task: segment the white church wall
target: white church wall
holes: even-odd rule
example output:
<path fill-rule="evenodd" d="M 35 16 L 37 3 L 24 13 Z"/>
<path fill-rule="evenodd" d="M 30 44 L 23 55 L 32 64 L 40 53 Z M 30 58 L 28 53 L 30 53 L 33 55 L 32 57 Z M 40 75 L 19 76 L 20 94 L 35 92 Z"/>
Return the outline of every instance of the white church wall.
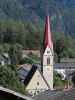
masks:
<path fill-rule="evenodd" d="M 26 88 L 26 89 L 28 92 L 29 93 L 32 95 L 36 95 L 40 92 L 42 92 L 49 89 L 48 88 L 48 87 L 43 78 L 38 70 L 37 70 L 31 80 Z"/>
<path fill-rule="evenodd" d="M 47 58 L 50 58 L 50 64 L 48 65 L 53 65 L 53 54 L 51 53 L 53 53 L 51 49 L 48 47 L 47 47 L 44 53 L 43 58 L 43 65 L 46 66 L 47 66 Z"/>
<path fill-rule="evenodd" d="M 47 47 L 44 53 L 43 58 L 43 75 L 45 78 L 50 87 L 51 90 L 53 90 L 53 53 L 49 47 Z M 48 57 L 50 60 L 51 61 L 47 61 Z"/>
<path fill-rule="evenodd" d="M 53 68 L 48 68 L 53 66 L 45 66 L 43 67 L 47 67 L 43 69 L 43 74 L 46 80 L 49 85 L 51 90 L 53 90 Z"/>

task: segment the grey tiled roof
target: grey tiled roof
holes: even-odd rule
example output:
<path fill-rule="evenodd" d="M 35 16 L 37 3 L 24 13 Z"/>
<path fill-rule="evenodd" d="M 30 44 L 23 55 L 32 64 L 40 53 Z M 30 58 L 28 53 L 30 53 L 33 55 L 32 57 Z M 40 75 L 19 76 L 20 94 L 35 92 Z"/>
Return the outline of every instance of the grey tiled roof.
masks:
<path fill-rule="evenodd" d="M 75 69 L 75 63 L 69 63 L 65 62 L 67 63 L 58 63 L 54 64 L 54 69 Z"/>
<path fill-rule="evenodd" d="M 60 62 L 64 62 L 75 63 L 75 58 L 62 58 L 61 57 Z"/>
<path fill-rule="evenodd" d="M 24 66 L 21 66 L 18 70 L 18 74 L 19 78 L 21 81 L 22 82 L 25 84 L 26 87 L 33 76 L 36 71 L 38 67 L 36 65 L 32 65 L 32 67 L 26 66 L 22 65 Z"/>
<path fill-rule="evenodd" d="M 75 100 L 75 89 L 70 89 L 72 90 L 64 91 L 51 91 L 49 90 L 45 92 L 40 94 L 40 95 L 34 97 L 35 100 Z"/>
<path fill-rule="evenodd" d="M 24 81 L 28 74 L 31 69 L 31 66 L 29 65 L 21 65 L 17 72 L 20 79 L 20 80 Z"/>

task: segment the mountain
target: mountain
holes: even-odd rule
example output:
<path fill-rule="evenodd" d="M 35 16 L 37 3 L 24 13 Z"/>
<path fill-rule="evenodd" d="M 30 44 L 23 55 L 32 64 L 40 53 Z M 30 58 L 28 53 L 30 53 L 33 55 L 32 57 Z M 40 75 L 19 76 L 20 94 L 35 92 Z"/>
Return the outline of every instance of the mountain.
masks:
<path fill-rule="evenodd" d="M 75 36 L 75 27 L 74 29 L 75 23 L 75 0 L 0 0 L 0 20 L 7 20 L 9 19 L 20 20 L 24 22 L 25 20 L 25 22 L 27 21 L 31 22 L 30 21 L 34 23 L 38 23 L 38 24 L 43 22 L 44 19 L 48 12 L 51 17 L 52 26 L 53 32 L 59 32 L 72 35 L 73 36 Z"/>

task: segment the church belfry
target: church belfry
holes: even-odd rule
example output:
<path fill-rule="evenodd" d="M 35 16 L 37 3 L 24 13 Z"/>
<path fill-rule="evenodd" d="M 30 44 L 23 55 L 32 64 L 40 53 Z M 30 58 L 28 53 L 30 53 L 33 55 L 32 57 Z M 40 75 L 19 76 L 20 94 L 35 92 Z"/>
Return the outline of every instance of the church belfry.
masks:
<path fill-rule="evenodd" d="M 44 35 L 44 39 L 43 43 L 44 41 L 43 45 L 44 44 L 43 48 L 44 46 L 43 51 L 43 55 L 42 59 L 43 63 L 42 61 L 43 67 L 43 75 L 49 86 L 52 91 L 53 87 L 53 44 L 51 35 L 50 24 L 49 16 L 46 17 L 45 30 Z"/>

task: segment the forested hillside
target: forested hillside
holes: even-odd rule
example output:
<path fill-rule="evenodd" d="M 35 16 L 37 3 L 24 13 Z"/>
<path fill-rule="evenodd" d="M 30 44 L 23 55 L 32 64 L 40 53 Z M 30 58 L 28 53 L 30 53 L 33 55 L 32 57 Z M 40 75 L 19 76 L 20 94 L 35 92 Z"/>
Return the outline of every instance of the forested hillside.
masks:
<path fill-rule="evenodd" d="M 43 39 L 44 27 L 45 16 L 49 13 L 51 22 L 51 28 L 53 37 L 54 49 L 56 53 L 59 57 L 59 58 L 64 56 L 69 57 L 75 57 L 75 37 L 74 39 L 75 33 L 75 27 L 74 29 L 75 23 L 75 1 L 73 0 L 0 0 L 0 43 L 1 43 L 0 47 L 0 51 L 10 51 L 8 50 L 4 50 L 6 46 L 6 49 L 10 48 L 9 48 L 11 44 L 17 44 L 21 45 L 23 49 L 40 49 L 42 46 Z M 8 48 L 7 47 L 7 45 L 9 45 Z M 4 48 L 3 46 L 4 44 Z"/>
<path fill-rule="evenodd" d="M 50 14 L 53 27 L 53 31 L 62 32 L 66 33 L 64 34 L 69 34 L 74 35 L 75 31 L 75 27 L 74 29 L 75 23 L 75 1 L 73 0 L 0 0 L 0 17 L 1 21 L 3 19 L 7 20 L 5 19 L 11 19 L 24 21 L 27 22 L 25 21 L 30 21 L 40 24 L 38 23 L 42 23 L 45 16 L 47 12 Z"/>

